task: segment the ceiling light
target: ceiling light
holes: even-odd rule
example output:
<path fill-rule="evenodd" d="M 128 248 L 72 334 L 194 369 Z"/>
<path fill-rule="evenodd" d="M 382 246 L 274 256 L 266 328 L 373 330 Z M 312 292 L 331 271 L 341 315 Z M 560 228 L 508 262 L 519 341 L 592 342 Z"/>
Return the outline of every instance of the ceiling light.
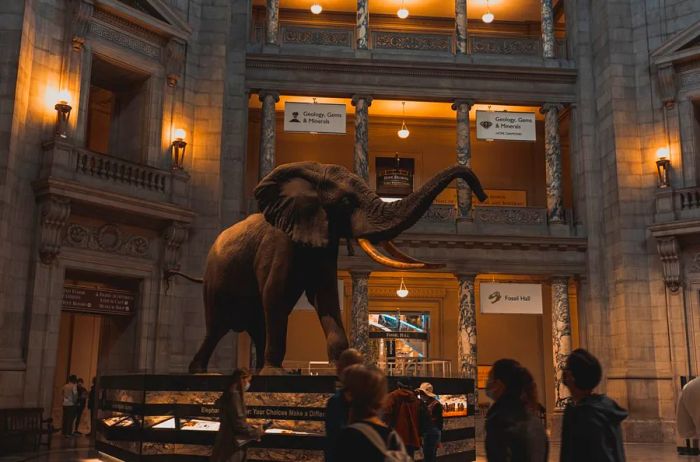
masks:
<path fill-rule="evenodd" d="M 402 276 L 399 289 L 397 289 L 396 293 L 398 297 L 403 298 L 407 297 L 409 294 L 409 292 L 404 282 L 404 280 Z"/>
<path fill-rule="evenodd" d="M 401 19 L 406 19 L 409 15 L 409 11 L 405 6 L 404 2 L 406 0 L 402 0 L 401 7 L 397 12 L 397 16 Z"/>
<path fill-rule="evenodd" d="M 312 13 L 317 15 L 321 13 L 323 9 L 323 7 L 318 3 L 314 3 L 310 8 L 310 9 Z"/>
<path fill-rule="evenodd" d="M 486 0 L 486 6 L 487 10 L 485 14 L 482 17 L 482 21 L 487 24 L 493 22 L 495 18 L 495 16 L 491 12 L 489 6 L 489 2 L 490 1 Z"/>
<path fill-rule="evenodd" d="M 399 138 L 404 139 L 409 137 L 410 133 L 405 122 L 405 102 L 402 102 L 402 107 L 403 117 L 402 124 L 400 130 L 398 130 L 397 134 Z"/>

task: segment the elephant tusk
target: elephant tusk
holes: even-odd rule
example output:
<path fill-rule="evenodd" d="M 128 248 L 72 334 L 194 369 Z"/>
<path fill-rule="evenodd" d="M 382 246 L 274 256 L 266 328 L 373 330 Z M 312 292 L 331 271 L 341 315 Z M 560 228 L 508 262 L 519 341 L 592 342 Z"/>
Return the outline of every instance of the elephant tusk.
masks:
<path fill-rule="evenodd" d="M 425 264 L 423 263 L 400 262 L 387 257 L 379 252 L 367 239 L 359 238 L 358 243 L 364 252 L 365 251 L 370 258 L 376 262 L 385 266 L 396 269 L 408 270 L 413 269 L 425 269 Z"/>
<path fill-rule="evenodd" d="M 428 269 L 437 269 L 445 267 L 444 264 L 424 262 L 420 260 L 414 258 L 406 254 L 402 251 L 391 241 L 382 241 L 382 246 L 391 256 L 400 261 L 408 263 L 416 263 L 424 265 L 423 268 Z"/>

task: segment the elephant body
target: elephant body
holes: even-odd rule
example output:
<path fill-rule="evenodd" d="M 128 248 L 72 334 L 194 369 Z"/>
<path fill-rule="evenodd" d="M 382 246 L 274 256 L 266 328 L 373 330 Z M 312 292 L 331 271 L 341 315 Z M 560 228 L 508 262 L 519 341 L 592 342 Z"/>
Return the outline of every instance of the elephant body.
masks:
<path fill-rule="evenodd" d="M 256 213 L 223 231 L 213 244 L 207 258 L 204 280 L 204 297 L 207 333 L 202 345 L 190 364 L 190 372 L 203 372 L 219 340 L 229 331 L 248 332 L 256 347 L 258 369 L 264 366 L 280 368 L 285 355 L 288 316 L 303 292 L 316 309 L 326 338 L 329 359 L 336 359 L 348 345 L 340 314 L 337 286 L 337 258 L 340 238 L 356 238 L 372 258 L 385 265 L 403 269 L 418 269 L 431 267 L 401 253 L 389 240 L 414 224 L 427 209 L 437 195 L 455 178 L 464 178 L 480 199 L 486 198 L 478 181 L 468 167 L 456 166 L 445 170 L 434 177 L 419 190 L 400 201 L 389 204 L 384 202 L 358 177 L 343 167 L 309 162 L 301 162 L 279 166 L 261 181 L 255 192 L 262 213 Z M 402 261 L 395 261 L 381 255 L 371 246 L 375 243 L 385 243 L 390 254 Z"/>

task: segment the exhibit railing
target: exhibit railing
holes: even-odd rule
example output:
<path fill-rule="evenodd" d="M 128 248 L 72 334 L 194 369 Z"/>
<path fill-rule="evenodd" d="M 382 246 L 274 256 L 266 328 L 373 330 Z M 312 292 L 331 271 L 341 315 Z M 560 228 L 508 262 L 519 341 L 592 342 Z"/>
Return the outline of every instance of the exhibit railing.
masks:
<path fill-rule="evenodd" d="M 438 377 L 448 378 L 452 376 L 452 361 L 439 359 L 431 360 L 422 360 L 415 358 L 396 358 L 386 361 L 381 361 L 377 362 L 377 366 L 390 376 L 415 376 Z M 317 375 L 336 375 L 336 370 L 335 366 L 327 361 L 285 361 L 283 365 L 284 369 L 291 374 L 316 376 Z"/>

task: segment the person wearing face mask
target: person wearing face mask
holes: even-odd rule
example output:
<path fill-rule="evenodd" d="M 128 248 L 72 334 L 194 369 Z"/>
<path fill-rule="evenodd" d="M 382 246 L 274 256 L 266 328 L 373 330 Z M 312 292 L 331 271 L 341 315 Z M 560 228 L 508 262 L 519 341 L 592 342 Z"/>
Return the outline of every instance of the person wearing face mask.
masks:
<path fill-rule="evenodd" d="M 264 432 L 261 428 L 247 423 L 244 396 L 250 385 L 252 376 L 247 369 L 243 368 L 234 371 L 221 397 L 217 402 L 220 412 L 220 427 L 216 439 L 211 458 L 211 462 L 246 462 L 246 449 L 238 440 L 259 440 Z"/>
<path fill-rule="evenodd" d="M 488 377 L 486 393 L 494 402 L 487 412 L 485 428 L 486 432 L 485 445 L 488 462 L 546 462 L 548 455 L 548 442 L 544 427 L 537 414 L 538 407 L 536 384 L 530 372 L 513 359 L 502 359 L 494 363 Z"/>

